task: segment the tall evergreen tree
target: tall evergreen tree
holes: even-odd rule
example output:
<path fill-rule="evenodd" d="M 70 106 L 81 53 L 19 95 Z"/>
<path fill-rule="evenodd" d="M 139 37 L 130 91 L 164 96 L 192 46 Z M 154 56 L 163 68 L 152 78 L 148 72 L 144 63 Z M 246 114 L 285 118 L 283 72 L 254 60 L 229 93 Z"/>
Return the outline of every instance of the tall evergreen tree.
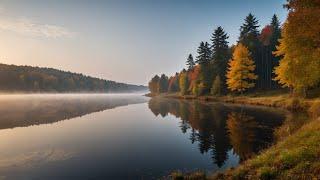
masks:
<path fill-rule="evenodd" d="M 248 47 L 250 51 L 253 51 L 257 42 L 258 42 L 258 37 L 259 33 L 258 29 L 259 25 L 258 26 L 258 21 L 254 15 L 250 13 L 249 14 L 245 19 L 245 23 L 241 26 L 240 31 L 240 36 L 239 41 L 244 45 Z"/>
<path fill-rule="evenodd" d="M 271 21 L 270 26 L 271 24 L 272 30 L 273 30 L 272 35 L 270 39 L 270 49 L 272 52 L 276 51 L 277 48 L 275 47 L 279 46 L 279 40 L 281 37 L 281 27 L 280 22 L 277 17 L 276 14 L 274 14 Z M 271 54 L 271 58 L 272 64 L 271 62 L 272 70 L 273 72 L 274 68 L 278 66 L 279 65 L 280 57 L 274 56 L 276 55 Z M 278 88 L 280 87 L 276 81 L 271 81 L 271 87 L 274 88 Z M 272 79 L 274 79 L 276 74 L 272 73 L 271 76 Z"/>
<path fill-rule="evenodd" d="M 281 37 L 281 33 L 280 20 L 279 22 L 278 18 L 276 14 L 274 14 L 271 21 L 270 25 L 272 26 L 273 31 L 272 36 L 270 42 L 271 45 L 273 49 L 272 49 L 273 51 L 276 50 L 276 46 L 279 45 L 279 41 L 278 41 Z"/>
<path fill-rule="evenodd" d="M 211 50 L 208 42 L 201 42 L 197 52 L 198 52 L 198 55 L 196 61 L 200 66 L 199 91 L 200 93 L 198 94 L 205 94 L 210 92 L 210 89 L 212 81 L 212 70 L 210 64 L 211 54 Z"/>
<path fill-rule="evenodd" d="M 214 72 L 213 77 L 217 76 L 222 77 L 221 80 L 223 85 L 227 84 L 225 82 L 226 78 L 225 77 L 228 61 L 230 57 L 229 52 L 228 43 L 227 39 L 230 37 L 226 33 L 221 26 L 220 26 L 216 29 L 215 29 L 213 33 L 211 38 L 212 44 L 212 54 L 213 70 Z M 223 91 L 227 88 L 221 86 L 221 90 Z"/>
<path fill-rule="evenodd" d="M 186 65 L 188 66 L 188 70 L 194 69 L 192 68 L 196 65 L 195 64 L 192 54 L 189 54 L 188 59 L 187 57 Z"/>
<path fill-rule="evenodd" d="M 196 63 L 201 64 L 199 65 L 204 65 L 209 63 L 210 62 L 211 52 L 210 48 L 208 43 L 206 41 L 205 43 L 202 41 L 199 46 L 197 51 L 198 55 L 196 59 Z"/>
<path fill-rule="evenodd" d="M 256 66 L 255 73 L 258 74 L 259 78 L 256 82 L 256 87 L 258 88 L 262 88 L 265 80 L 263 75 L 264 69 L 264 63 L 262 58 L 261 57 L 261 44 L 259 40 L 258 20 L 256 18 L 253 14 L 249 13 L 249 14 L 245 19 L 245 21 L 243 25 L 242 25 L 240 29 L 240 33 L 239 42 L 245 46 L 247 47 Z"/>

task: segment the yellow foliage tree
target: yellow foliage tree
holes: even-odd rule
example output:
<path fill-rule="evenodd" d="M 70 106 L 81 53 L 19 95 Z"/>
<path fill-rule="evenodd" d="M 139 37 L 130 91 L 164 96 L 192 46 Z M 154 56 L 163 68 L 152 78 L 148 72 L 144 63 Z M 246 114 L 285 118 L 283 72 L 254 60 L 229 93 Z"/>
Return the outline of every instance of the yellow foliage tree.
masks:
<path fill-rule="evenodd" d="M 185 95 L 187 94 L 188 86 L 188 79 L 187 72 L 181 72 L 180 76 L 179 77 L 179 83 L 180 91 L 181 95 Z"/>
<path fill-rule="evenodd" d="M 310 87 L 316 86 L 320 80 L 320 34 L 319 36 L 320 28 L 320 5 L 319 1 L 307 0 L 293 0 L 288 3 L 289 13 L 288 18 L 282 30 L 282 38 L 276 52 L 274 52 L 275 55 L 283 58 L 280 61 L 279 66 L 275 68 L 276 80 L 285 87 L 293 88 L 294 92 L 301 95 L 306 95 L 306 90 Z"/>
<path fill-rule="evenodd" d="M 234 91 L 242 92 L 249 88 L 255 87 L 255 83 L 252 81 L 256 79 L 257 79 L 257 75 L 254 74 L 255 66 L 253 61 L 250 56 L 249 50 L 243 44 L 239 43 L 235 48 L 233 54 L 232 59 L 230 59 L 228 65 L 229 65 L 226 76 L 227 78 L 227 85 L 229 90 Z"/>

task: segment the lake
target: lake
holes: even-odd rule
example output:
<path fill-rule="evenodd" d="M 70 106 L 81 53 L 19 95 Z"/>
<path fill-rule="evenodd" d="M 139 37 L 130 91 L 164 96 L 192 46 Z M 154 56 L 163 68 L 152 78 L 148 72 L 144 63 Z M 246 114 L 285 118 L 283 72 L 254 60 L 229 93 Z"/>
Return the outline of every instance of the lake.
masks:
<path fill-rule="evenodd" d="M 231 105 L 219 103 L 207 103 L 194 100 L 192 101 L 158 98 L 148 98 L 141 95 L 131 94 L 92 94 L 66 94 L 62 95 L 0 95 L 0 177 L 10 179 L 154 179 L 165 176 L 175 170 L 187 172 L 199 169 L 209 172 L 223 171 L 227 168 L 233 167 L 272 144 L 274 140 L 273 131 L 281 125 L 285 117 L 285 113 L 275 109 L 249 106 Z"/>

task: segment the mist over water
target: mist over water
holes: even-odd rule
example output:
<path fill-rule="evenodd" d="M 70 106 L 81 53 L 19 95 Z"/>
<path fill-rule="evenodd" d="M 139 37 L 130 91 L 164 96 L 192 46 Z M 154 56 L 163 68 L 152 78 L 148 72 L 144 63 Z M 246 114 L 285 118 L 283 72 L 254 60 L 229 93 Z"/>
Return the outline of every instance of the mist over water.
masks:
<path fill-rule="evenodd" d="M 209 104 L 197 101 L 186 101 L 144 97 L 139 94 L 32 94 L 28 95 L 6 95 L 0 96 L 0 123 L 0 174 L 8 179 L 88 179 L 92 178 L 105 179 L 155 179 L 166 175 L 175 170 L 190 171 L 198 169 L 203 169 L 209 172 L 222 171 L 227 168 L 236 166 L 241 162 L 271 144 L 273 140 L 273 130 L 280 125 L 284 117 L 283 112 L 265 108 L 234 106 L 216 103 Z"/>

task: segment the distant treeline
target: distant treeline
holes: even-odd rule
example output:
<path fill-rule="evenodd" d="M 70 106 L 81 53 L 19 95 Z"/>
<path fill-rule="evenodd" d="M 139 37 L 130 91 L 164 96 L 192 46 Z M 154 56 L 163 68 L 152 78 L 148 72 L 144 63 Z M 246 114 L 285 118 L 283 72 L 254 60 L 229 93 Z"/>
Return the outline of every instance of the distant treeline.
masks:
<path fill-rule="evenodd" d="M 282 87 L 290 89 L 293 95 L 306 96 L 308 91 L 320 87 L 320 38 L 319 34 L 320 30 L 320 4 L 318 0 L 288 0 L 284 6 L 288 11 L 288 16 L 286 21 L 281 25 L 276 15 L 272 17 L 270 23 L 260 29 L 259 20 L 251 13 L 245 18 L 243 23 L 240 28 L 239 37 L 236 45 L 229 46 L 228 40 L 229 36 L 221 26 L 217 27 L 213 32 L 209 42 L 202 41 L 199 46 L 195 58 L 191 53 L 187 57 L 187 68 L 170 76 L 163 74 L 160 76 L 156 75 L 149 82 L 149 91 L 154 94 L 170 92 L 179 92 L 183 95 L 189 94 L 196 95 L 221 95 L 233 92 L 241 93 L 250 91 L 278 89 Z"/>
<path fill-rule="evenodd" d="M 63 71 L 51 68 L 46 68 L 26 66 L 20 66 L 12 65 L 0 64 L 0 91 L 3 92 L 95 92 L 99 93 L 108 92 L 128 92 L 145 90 L 147 88 L 145 86 L 141 86 L 122 83 L 92 77 L 81 74 Z"/>

